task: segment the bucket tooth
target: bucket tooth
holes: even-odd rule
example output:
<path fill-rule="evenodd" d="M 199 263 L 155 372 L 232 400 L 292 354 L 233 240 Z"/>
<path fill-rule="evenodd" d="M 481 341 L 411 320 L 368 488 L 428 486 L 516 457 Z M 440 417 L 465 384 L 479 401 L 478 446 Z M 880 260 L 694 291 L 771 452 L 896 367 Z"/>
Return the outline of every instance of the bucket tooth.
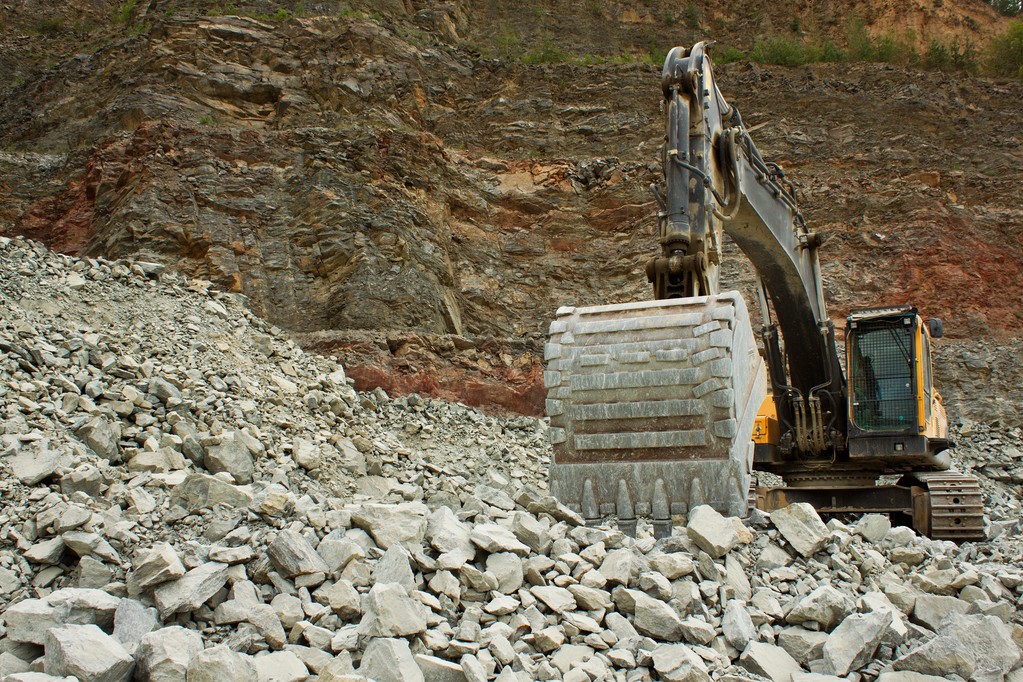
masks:
<path fill-rule="evenodd" d="M 635 511 L 626 481 L 619 479 L 618 484 L 616 503 L 619 529 L 628 535 L 635 537 L 636 533 L 636 516 Z"/>
<path fill-rule="evenodd" d="M 596 526 L 600 524 L 600 517 L 592 480 L 586 478 L 584 485 L 581 508 L 581 512 L 588 526 Z"/>
<path fill-rule="evenodd" d="M 652 511 L 654 534 L 657 539 L 669 537 L 672 531 L 672 522 L 666 488 L 663 479 L 657 479 L 654 484 L 654 488 L 652 496 Z"/>
<path fill-rule="evenodd" d="M 730 479 L 732 483 L 728 501 L 729 511 L 727 515 L 737 517 L 745 517 L 748 510 L 748 484 L 744 486 L 734 471 Z"/>
<path fill-rule="evenodd" d="M 705 498 L 701 479 L 697 476 L 692 478 L 689 488 L 689 511 L 696 507 L 705 504 Z"/>

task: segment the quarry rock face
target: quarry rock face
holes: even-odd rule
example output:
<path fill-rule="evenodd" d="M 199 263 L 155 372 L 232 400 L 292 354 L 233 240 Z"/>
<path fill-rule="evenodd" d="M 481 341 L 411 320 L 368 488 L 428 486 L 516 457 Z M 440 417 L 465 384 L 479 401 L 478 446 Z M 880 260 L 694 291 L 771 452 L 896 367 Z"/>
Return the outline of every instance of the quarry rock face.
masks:
<path fill-rule="evenodd" d="M 153 276 L 166 267 L 247 297 L 251 309 L 272 324 L 298 334 L 302 347 L 340 356 L 360 391 L 381 387 L 393 396 L 417 393 L 516 414 L 543 414 L 541 343 L 557 307 L 650 298 L 642 267 L 656 251 L 656 205 L 646 188 L 659 174 L 661 130 L 659 76 L 646 55 L 667 52 L 678 38 L 679 8 L 660 0 L 643 7 L 587 6 L 580 0 L 529 13 L 507 2 L 430 5 L 332 0 L 267 16 L 214 16 L 203 3 L 180 0 L 171 8 L 127 6 L 122 14 L 93 2 L 10 5 L 4 18 L 0 141 L 0 234 L 29 236 L 69 254 L 136 259 L 139 271 Z M 939 347 L 938 382 L 953 413 L 984 423 L 1020 421 L 1021 371 L 1000 341 L 1018 335 L 1023 261 L 1011 237 L 1023 219 L 1018 203 L 1022 178 L 1011 138 L 1023 125 L 1023 88 L 1012 79 L 994 85 L 963 78 L 963 101 L 986 103 L 964 118 L 941 72 L 853 62 L 809 65 L 805 73 L 741 60 L 715 68 L 724 93 L 747 117 L 765 158 L 790 165 L 807 223 L 830 239 L 821 259 L 826 296 L 836 318 L 855 306 L 908 302 L 945 321 L 949 335 L 964 342 Z M 982 47 L 1007 24 L 987 3 L 905 7 L 869 2 L 868 30 L 878 36 L 912 24 L 919 55 L 933 39 Z M 687 22 L 708 38 L 749 49 L 759 35 L 749 24 L 694 4 Z M 842 45 L 854 11 L 840 4 L 800 31 Z M 743 257 L 727 242 L 722 285 L 754 294 L 754 275 Z M 891 103 L 920 114 L 902 116 L 905 137 L 891 141 Z M 755 7 L 767 26 L 792 22 L 781 6 Z M 980 407 L 968 397 L 984 393 L 992 380 L 1008 399 Z M 543 41 L 554 23 L 561 29 L 556 51 Z M 72 272 L 68 287 L 86 289 L 86 278 Z"/>
<path fill-rule="evenodd" d="M 131 261 L 82 260 L 61 256 L 27 240 L 0 238 L 0 468 L 1 514 L 10 521 L 0 553 L 0 666 L 15 681 L 35 669 L 83 680 L 423 679 L 428 680 L 708 680 L 722 677 L 801 682 L 851 674 L 897 681 L 918 675 L 1005 676 L 1020 666 L 1018 608 L 1023 591 L 1017 499 L 996 480 L 982 479 L 993 513 L 989 541 L 959 547 L 870 519 L 848 525 L 796 507 L 742 521 L 697 508 L 660 541 L 645 520 L 633 538 L 611 526 L 591 527 L 544 492 L 549 451 L 542 420 L 492 417 L 459 404 L 354 391 L 337 361 L 303 351 L 231 296 L 166 271 L 154 276 Z M 251 480 L 242 484 L 230 470 L 211 472 L 203 455 L 228 438 L 252 459 Z M 1012 432 L 973 428 L 968 452 L 989 452 L 1014 442 Z M 57 466 L 22 477 L 9 475 L 28 453 L 61 452 Z M 180 455 L 174 469 L 138 470 L 132 462 L 163 449 Z M 105 452 L 90 444 L 87 424 L 105 423 L 117 436 Z M 293 457 L 297 442 L 314 443 L 323 460 L 308 469 Z"/>

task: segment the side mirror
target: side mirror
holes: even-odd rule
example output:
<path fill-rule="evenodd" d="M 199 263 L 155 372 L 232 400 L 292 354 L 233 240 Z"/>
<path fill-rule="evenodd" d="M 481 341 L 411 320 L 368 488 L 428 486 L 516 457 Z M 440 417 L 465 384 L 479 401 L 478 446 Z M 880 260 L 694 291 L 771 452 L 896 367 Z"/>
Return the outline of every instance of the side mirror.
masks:
<path fill-rule="evenodd" d="M 943 323 L 941 319 L 937 318 L 931 318 L 927 320 L 928 329 L 929 333 L 932 338 L 943 338 Z"/>

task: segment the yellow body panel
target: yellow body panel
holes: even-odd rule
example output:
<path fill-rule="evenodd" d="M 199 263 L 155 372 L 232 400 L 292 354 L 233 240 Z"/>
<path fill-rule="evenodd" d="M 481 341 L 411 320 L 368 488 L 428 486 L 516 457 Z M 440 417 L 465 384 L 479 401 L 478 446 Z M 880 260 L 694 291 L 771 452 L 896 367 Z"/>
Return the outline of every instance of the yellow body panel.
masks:
<path fill-rule="evenodd" d="M 763 400 L 756 416 L 753 429 L 752 438 L 755 444 L 777 444 L 780 438 L 780 430 L 778 422 L 776 406 L 772 395 L 768 394 Z"/>

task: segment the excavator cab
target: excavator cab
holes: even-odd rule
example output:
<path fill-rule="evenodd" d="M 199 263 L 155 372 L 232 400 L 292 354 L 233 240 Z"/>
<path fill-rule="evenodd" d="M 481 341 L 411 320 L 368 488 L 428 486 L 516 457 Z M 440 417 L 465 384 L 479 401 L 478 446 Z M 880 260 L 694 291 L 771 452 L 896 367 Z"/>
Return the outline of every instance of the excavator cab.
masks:
<path fill-rule="evenodd" d="M 848 411 L 848 437 L 849 457 L 869 468 L 872 461 L 885 471 L 927 468 L 948 469 L 948 456 L 941 453 L 948 448 L 947 422 L 940 398 L 932 383 L 929 328 L 939 325 L 925 325 L 912 306 L 853 310 L 847 319 L 846 338 L 846 360 L 849 390 Z"/>

